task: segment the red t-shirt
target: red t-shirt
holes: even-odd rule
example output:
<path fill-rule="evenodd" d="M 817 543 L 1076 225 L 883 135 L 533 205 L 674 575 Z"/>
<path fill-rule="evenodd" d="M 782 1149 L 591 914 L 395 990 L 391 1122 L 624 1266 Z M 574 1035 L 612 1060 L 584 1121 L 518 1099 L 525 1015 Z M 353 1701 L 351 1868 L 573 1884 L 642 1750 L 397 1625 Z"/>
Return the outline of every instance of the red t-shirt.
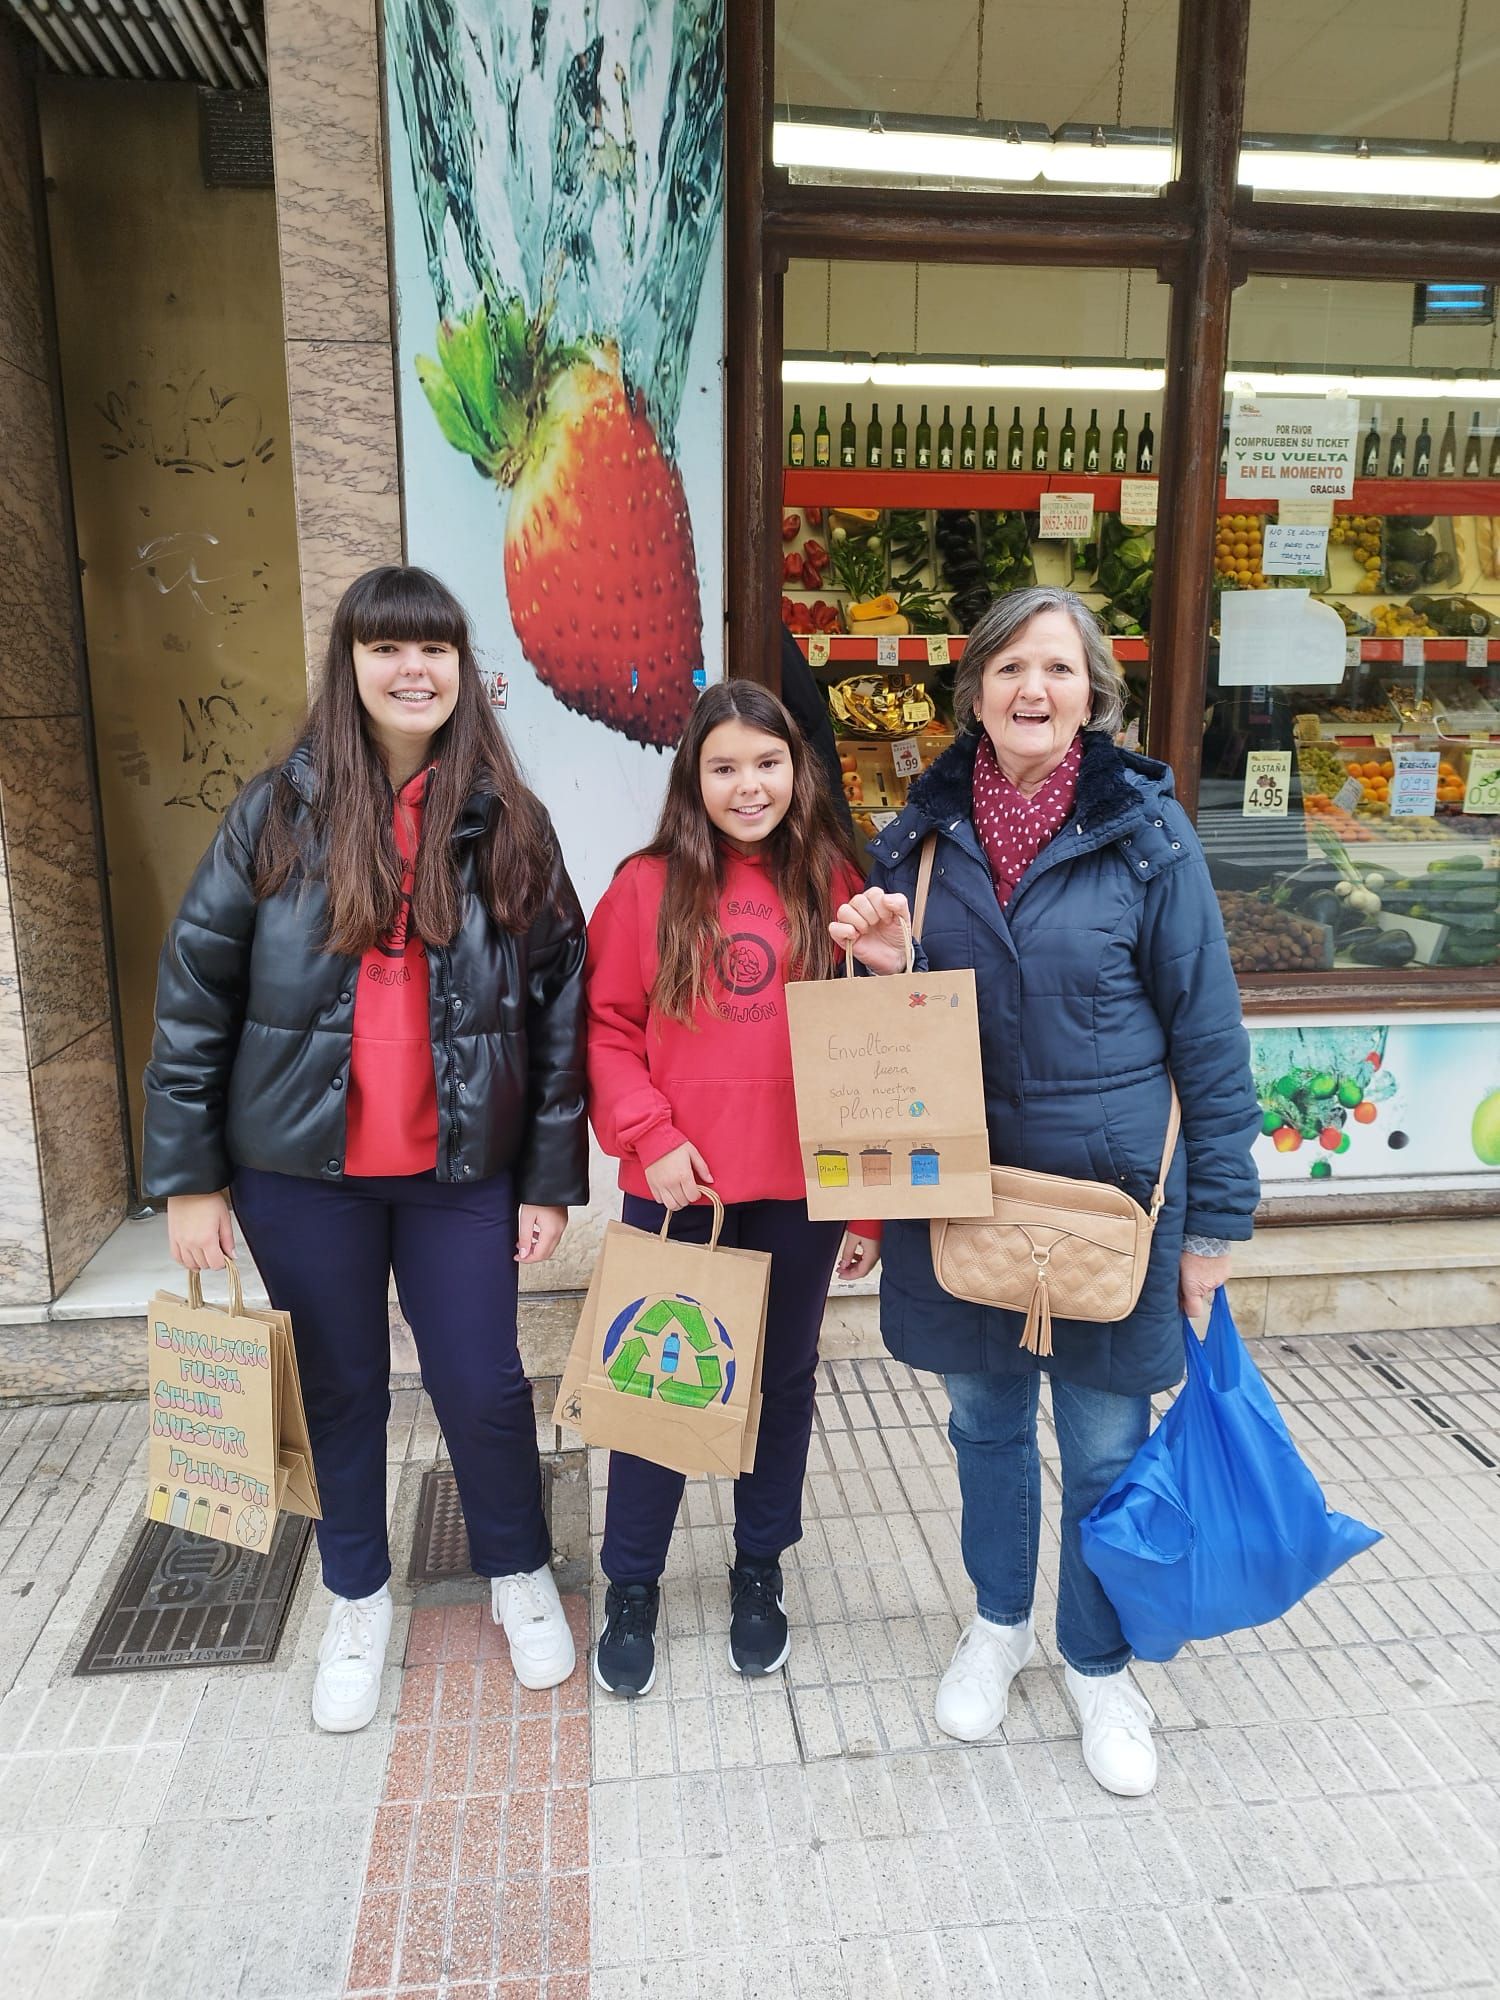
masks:
<path fill-rule="evenodd" d="M 587 970 L 590 1119 L 603 1149 L 620 1160 L 619 1183 L 624 1190 L 651 1199 L 644 1168 L 690 1140 L 713 1173 L 715 1190 L 725 1203 L 805 1199 L 806 1189 L 796 1113 L 784 992 L 788 926 L 784 907 L 762 859 L 729 854 L 718 920 L 726 944 L 717 956 L 709 1000 L 688 1027 L 652 1013 L 648 997 L 658 966 L 657 923 L 667 864 L 660 859 L 635 857 L 620 869 L 589 923 Z M 851 871 L 835 885 L 836 903 L 858 892 L 863 882 Z M 878 1237 L 879 1224 L 850 1224 L 857 1233 Z"/>
<path fill-rule="evenodd" d="M 345 1175 L 358 1177 L 412 1175 L 433 1171 L 437 1161 L 438 1117 L 429 1007 L 429 975 L 425 943 L 410 925 L 410 904 L 415 858 L 420 840 L 428 767 L 414 775 L 395 797 L 394 838 L 404 864 L 401 908 L 394 930 L 363 955 L 356 987 L 345 1154 Z"/>

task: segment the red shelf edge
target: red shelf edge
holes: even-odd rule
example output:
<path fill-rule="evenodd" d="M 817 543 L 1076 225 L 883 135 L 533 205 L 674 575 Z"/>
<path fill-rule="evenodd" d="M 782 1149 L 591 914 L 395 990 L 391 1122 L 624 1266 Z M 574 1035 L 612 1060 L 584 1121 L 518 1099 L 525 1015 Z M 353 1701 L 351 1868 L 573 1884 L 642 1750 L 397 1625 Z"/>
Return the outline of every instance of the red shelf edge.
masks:
<path fill-rule="evenodd" d="M 1100 512 L 1118 511 L 1121 476 L 1050 473 L 960 473 L 784 468 L 783 498 L 786 505 L 989 508 L 1035 511 L 1043 491 L 1091 493 Z M 1333 502 L 1337 511 L 1388 514 L 1500 515 L 1500 480 L 1405 479 L 1355 480 L 1352 497 Z M 1228 497 L 1220 481 L 1219 511 L 1265 513 L 1276 509 L 1276 496 Z M 1156 476 L 1127 474 L 1129 478 L 1152 479 Z"/>
<path fill-rule="evenodd" d="M 854 663 L 874 661 L 876 654 L 876 635 L 833 633 L 828 635 L 831 645 L 830 660 L 848 660 Z M 1117 637 L 1111 640 L 1116 658 L 1123 661 L 1144 662 L 1149 658 L 1149 641 L 1143 638 Z M 902 663 L 915 662 L 926 665 L 926 635 L 903 635 L 898 637 L 899 658 Z M 966 642 L 965 635 L 951 634 L 947 638 L 953 659 L 961 658 Z M 806 655 L 810 634 L 793 634 L 795 641 Z"/>

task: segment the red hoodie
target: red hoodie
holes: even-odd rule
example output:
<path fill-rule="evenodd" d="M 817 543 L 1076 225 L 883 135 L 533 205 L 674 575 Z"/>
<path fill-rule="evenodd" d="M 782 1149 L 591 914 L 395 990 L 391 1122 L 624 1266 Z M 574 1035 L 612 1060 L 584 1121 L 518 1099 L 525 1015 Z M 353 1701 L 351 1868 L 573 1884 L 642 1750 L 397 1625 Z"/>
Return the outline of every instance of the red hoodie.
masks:
<path fill-rule="evenodd" d="M 700 1007 L 691 1028 L 651 1012 L 647 998 L 658 967 L 657 925 L 667 863 L 637 856 L 622 866 L 589 922 L 586 972 L 590 1117 L 602 1148 L 620 1159 L 619 1183 L 625 1191 L 651 1199 L 644 1168 L 690 1140 L 714 1176 L 714 1189 L 725 1203 L 805 1199 L 784 994 L 788 924 L 784 908 L 762 859 L 731 852 L 718 916 L 726 945 L 717 956 L 709 1006 Z M 837 900 L 846 900 L 864 885 L 852 870 L 837 884 Z M 879 1237 L 879 1223 L 855 1223 L 849 1227 L 865 1237 Z"/>
<path fill-rule="evenodd" d="M 401 907 L 394 930 L 363 955 L 356 986 L 344 1168 L 348 1176 L 396 1176 L 433 1172 L 437 1161 L 438 1116 L 429 1006 L 429 976 L 425 943 L 410 925 L 410 902 L 415 858 L 420 838 L 429 767 L 415 774 L 395 797 L 394 838 L 404 864 Z"/>

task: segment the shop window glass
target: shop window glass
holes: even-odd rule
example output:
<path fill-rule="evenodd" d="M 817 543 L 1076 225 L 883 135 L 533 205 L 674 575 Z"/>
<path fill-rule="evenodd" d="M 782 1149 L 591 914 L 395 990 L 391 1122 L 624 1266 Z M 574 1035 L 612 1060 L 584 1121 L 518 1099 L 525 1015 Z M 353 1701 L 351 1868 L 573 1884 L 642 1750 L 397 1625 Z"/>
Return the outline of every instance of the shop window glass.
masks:
<path fill-rule="evenodd" d="M 1152 192 L 1168 180 L 1178 0 L 1059 0 L 1045 8 L 1005 6 L 998 0 L 929 0 L 921 6 L 862 5 L 862 0 L 775 0 L 775 156 L 798 181 L 873 185 L 1131 193 Z"/>
<path fill-rule="evenodd" d="M 1407 286 L 1258 279 L 1234 298 L 1230 379 L 1264 398 L 1282 388 L 1314 419 L 1328 394 L 1357 403 L 1354 492 L 1332 501 L 1327 548 L 1307 553 L 1308 575 L 1275 575 L 1268 530 L 1289 513 L 1282 494 L 1221 498 L 1212 553 L 1216 635 L 1211 657 L 1199 821 L 1239 973 L 1246 977 L 1447 973 L 1493 979 L 1500 952 L 1500 399 L 1490 329 L 1447 332 L 1443 373 L 1410 329 Z"/>
<path fill-rule="evenodd" d="M 1168 295 L 1149 273 L 795 262 L 785 283 L 782 433 L 787 464 L 781 518 L 782 616 L 827 692 L 856 821 L 868 836 L 904 803 L 908 782 L 953 739 L 952 679 L 967 633 L 993 597 L 1035 583 L 1063 583 L 1081 592 L 1111 636 L 1126 686 L 1125 742 L 1143 743 L 1149 696 L 1156 456 L 1161 446 L 1161 386 Z M 1077 494 L 1087 514 L 1077 534 L 1043 533 L 1043 496 Z"/>
<path fill-rule="evenodd" d="M 1303 0 L 1257 0 L 1251 9 L 1241 179 L 1269 200 L 1470 208 L 1500 206 L 1500 133 L 1495 84 L 1500 55 L 1500 7 L 1438 0 L 1416 10 L 1400 0 L 1361 0 L 1357 8 L 1308 7 Z"/>

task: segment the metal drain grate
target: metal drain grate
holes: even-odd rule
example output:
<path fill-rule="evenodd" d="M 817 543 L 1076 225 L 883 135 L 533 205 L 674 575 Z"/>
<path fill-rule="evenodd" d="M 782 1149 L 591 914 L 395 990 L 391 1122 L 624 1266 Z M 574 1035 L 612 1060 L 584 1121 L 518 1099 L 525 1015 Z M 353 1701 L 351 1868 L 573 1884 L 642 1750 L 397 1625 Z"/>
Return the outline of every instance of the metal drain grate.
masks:
<path fill-rule="evenodd" d="M 141 1530 L 121 1576 L 74 1672 L 79 1675 L 267 1662 L 274 1657 L 312 1529 L 309 1519 L 284 1513 L 277 1520 L 269 1552 L 263 1556 L 160 1523 L 147 1523 Z"/>
<path fill-rule="evenodd" d="M 414 1584 L 431 1582 L 472 1575 L 469 1544 L 452 1466 L 441 1465 L 427 1469 L 423 1476 L 416 1525 L 407 1579 Z"/>

